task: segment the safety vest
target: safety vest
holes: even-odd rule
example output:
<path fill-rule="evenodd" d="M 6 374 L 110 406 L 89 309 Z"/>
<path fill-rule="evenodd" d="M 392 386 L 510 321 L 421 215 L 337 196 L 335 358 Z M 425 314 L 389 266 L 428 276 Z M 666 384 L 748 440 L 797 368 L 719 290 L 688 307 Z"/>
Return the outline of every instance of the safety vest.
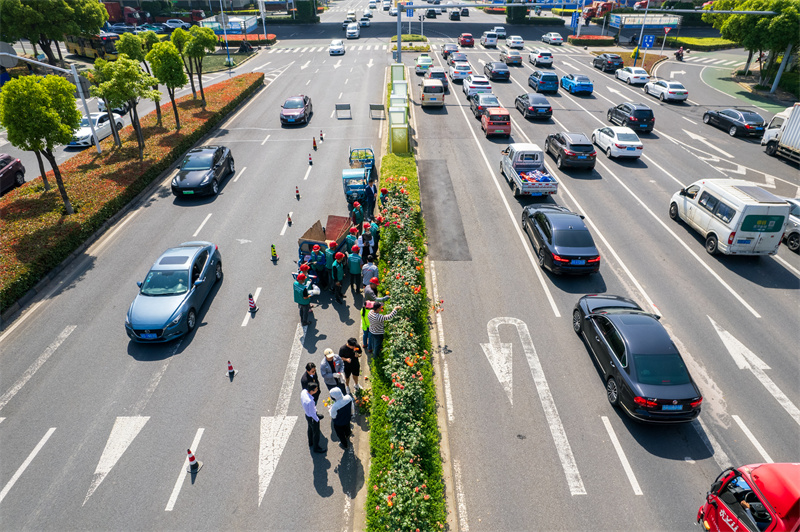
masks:
<path fill-rule="evenodd" d="M 359 207 L 353 209 L 353 214 L 356 225 L 360 227 L 363 222 L 364 216 L 364 214 L 362 209 L 359 205 Z"/>
<path fill-rule="evenodd" d="M 362 331 L 366 331 L 369 329 L 368 310 L 366 307 L 362 307 L 361 312 L 361 325 Z"/>
<path fill-rule="evenodd" d="M 325 268 L 325 264 L 326 260 L 324 253 L 320 252 L 312 252 L 310 257 L 310 261 L 315 271 L 321 271 Z"/>
<path fill-rule="evenodd" d="M 362 261 L 360 257 L 357 253 L 353 253 L 351 252 L 348 257 L 349 273 L 353 275 L 357 275 L 360 274 L 361 270 Z"/>
<path fill-rule="evenodd" d="M 357 238 L 354 234 L 351 233 L 346 236 L 346 248 L 349 252 L 352 248 L 352 246 L 356 244 Z"/>
<path fill-rule="evenodd" d="M 310 299 L 304 298 L 304 293 L 306 290 L 306 285 L 296 280 L 293 284 L 294 301 L 299 304 L 304 305 L 310 305 Z"/>
<path fill-rule="evenodd" d="M 344 264 L 338 261 L 334 261 L 333 267 L 332 268 L 334 276 L 334 280 L 338 282 L 343 280 L 344 276 Z"/>
<path fill-rule="evenodd" d="M 335 249 L 329 248 L 325 251 L 326 261 L 326 267 L 328 270 L 332 269 L 333 265 L 335 261 L 335 253 L 336 253 Z"/>
<path fill-rule="evenodd" d="M 371 223 L 371 232 L 372 234 L 376 239 L 379 238 L 380 228 L 374 221 L 372 222 Z"/>

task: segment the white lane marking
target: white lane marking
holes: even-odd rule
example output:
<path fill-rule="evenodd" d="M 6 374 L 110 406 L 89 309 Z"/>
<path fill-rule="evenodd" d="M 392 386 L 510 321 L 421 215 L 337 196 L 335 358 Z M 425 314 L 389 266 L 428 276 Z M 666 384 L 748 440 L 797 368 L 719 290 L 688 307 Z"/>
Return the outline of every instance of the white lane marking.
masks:
<path fill-rule="evenodd" d="M 740 370 L 746 369 L 750 370 L 753 374 L 776 400 L 799 425 L 800 423 L 800 411 L 782 391 L 776 385 L 764 371 L 772 368 L 768 365 L 737 339 L 732 334 L 721 327 L 709 316 L 707 316 L 727 350 Z"/>
<path fill-rule="evenodd" d="M 345 85 L 348 83 L 349 79 L 348 77 L 345 81 Z"/>
<path fill-rule="evenodd" d="M 691 424 L 706 447 L 712 455 L 720 470 L 726 469 L 732 466 L 732 463 L 729 458 L 700 417 L 698 417 Z"/>
<path fill-rule="evenodd" d="M 303 180 L 307 180 L 311 171 L 313 167 L 312 165 L 309 165 L 307 169 L 306 173 L 303 179 Z"/>
<path fill-rule="evenodd" d="M 257 100 L 257 98 L 251 98 L 249 102 L 248 102 L 232 117 L 223 124 L 219 129 L 226 129 L 229 124 L 237 119 L 253 102 Z M 277 80 L 287 69 L 293 65 L 295 61 L 292 61 L 287 65 L 270 73 L 270 79 L 271 83 Z M 273 78 L 272 76 L 276 72 L 278 73 Z"/>
<path fill-rule="evenodd" d="M 763 447 L 757 440 L 750 430 L 744 423 L 738 415 L 732 415 L 732 417 L 739 426 L 756 449 L 762 457 L 765 462 L 770 463 L 775 463 Z"/>
<path fill-rule="evenodd" d="M 800 277 L 800 271 L 778 255 L 774 255 L 773 258 L 779 262 L 786 268 L 796 275 L 796 276 Z"/>
<path fill-rule="evenodd" d="M 253 70 L 260 70 L 260 69 L 265 67 L 270 64 L 272 63 L 270 62 L 268 62 L 264 64 L 254 68 Z M 269 53 L 271 52 L 266 52 Z"/>
<path fill-rule="evenodd" d="M 138 415 L 146 406 L 156 389 L 161 379 L 167 370 L 171 360 L 173 359 L 181 345 L 185 337 L 181 337 L 172 349 L 170 356 L 166 358 L 157 372 L 153 374 L 147 386 L 143 391 L 141 396 L 133 408 L 133 412 Z"/>
<path fill-rule="evenodd" d="M 249 321 L 253 318 L 253 313 L 252 313 L 248 310 L 246 313 L 245 317 L 241 325 L 243 327 L 245 327 Z M 253 300 L 257 303 L 258 298 L 260 294 L 262 287 L 257 287 L 255 294 L 253 296 Z"/>
<path fill-rule="evenodd" d="M 311 80 L 308 80 L 306 84 L 307 87 L 309 85 Z"/>
<path fill-rule="evenodd" d="M 287 218 L 284 223 L 283 227 L 280 233 L 280 236 L 284 236 L 285 233 L 288 227 L 288 218 Z M 288 213 L 290 218 L 293 213 L 293 211 Z"/>
<path fill-rule="evenodd" d="M 2 423 L 6 418 L 4 417 L 0 417 L 0 423 Z"/>
<path fill-rule="evenodd" d="M 264 139 L 261 144 L 263 146 L 269 139 L 271 135 L 272 134 L 268 134 Z"/>
<path fill-rule="evenodd" d="M 611 441 L 617 453 L 619 459 L 631 485 L 635 495 L 643 495 L 642 491 L 626 456 L 609 420 L 606 416 L 601 416 L 601 418 Z"/>
<path fill-rule="evenodd" d="M 714 145 L 714 143 L 710 142 L 700 135 L 694 133 L 690 131 L 684 129 L 683 131 L 691 138 L 700 142 L 720 153 L 730 159 L 734 159 L 734 156 L 723 150 Z"/>
<path fill-rule="evenodd" d="M 440 312 L 436 312 L 436 327 L 439 346 L 439 351 L 443 366 L 443 380 L 445 389 L 446 407 L 448 419 L 450 423 L 454 423 L 454 407 L 451 392 L 451 387 L 445 352 L 445 348 L 444 331 Z M 435 304 L 440 301 L 438 292 L 438 288 L 434 261 L 430 261 L 431 280 L 432 288 L 432 293 Z"/>
<path fill-rule="evenodd" d="M 338 97 L 339 100 L 341 100 L 343 93 L 344 92 L 340 92 L 339 96 Z"/>
<path fill-rule="evenodd" d="M 682 116 L 681 118 L 695 125 L 697 125 L 697 122 L 695 122 L 690 119 L 686 117 Z"/>
<path fill-rule="evenodd" d="M 303 349 L 303 345 L 305 338 L 305 332 L 298 322 L 295 335 L 283 379 L 275 412 L 276 416 L 286 416 L 287 414 L 300 358 Z"/>
<path fill-rule="evenodd" d="M 71 325 L 64 328 L 60 334 L 26 370 L 11 388 L 0 397 L 0 410 L 2 410 L 24 386 L 40 368 L 53 354 L 58 348 L 76 328 L 76 325 Z"/>
<path fill-rule="evenodd" d="M 350 517 L 352 505 L 352 499 L 345 493 L 345 497 L 343 513 L 343 525 L 342 532 L 349 532 L 350 528 Z"/>
<path fill-rule="evenodd" d="M 189 465 L 188 452 L 180 469 L 179 475 L 164 511 L 172 511 L 174 507 L 187 474 L 187 469 Z M 190 450 L 196 454 L 197 452 L 200 440 L 204 432 L 204 428 L 199 428 L 191 445 Z"/>
<path fill-rule="evenodd" d="M 460 463 L 457 459 L 453 459 L 453 468 L 455 480 L 455 488 L 457 501 L 459 528 L 460 532 L 469 532 L 468 515 L 467 516 L 466 499 L 464 493 L 461 475 Z"/>
<path fill-rule="evenodd" d="M 238 180 L 247 168 L 248 167 L 242 167 L 242 168 L 239 172 L 239 174 L 235 177 L 233 181 L 234 183 L 238 181 Z M 262 144 L 263 146 L 263 143 Z"/>
<path fill-rule="evenodd" d="M 686 186 L 679 180 L 651 158 L 645 154 L 642 154 L 642 157 L 652 164 L 658 168 L 666 175 L 675 181 L 679 185 L 683 188 Z"/>
<path fill-rule="evenodd" d="M 208 220 L 212 215 L 212 213 L 209 213 L 192 236 L 195 237 L 198 235 Z"/>
<path fill-rule="evenodd" d="M 135 438 L 150 418 L 149 416 L 132 416 L 130 417 L 117 417 L 95 471 L 93 478 L 82 505 L 85 505 L 88 500 L 118 461 Z"/>
<path fill-rule="evenodd" d="M 7 483 L 0 493 L 0 502 L 2 502 L 5 497 L 30 464 L 46 443 L 56 429 L 55 427 L 51 427 L 32 451 L 26 459 L 20 466 L 12 477 Z"/>
<path fill-rule="evenodd" d="M 512 385 L 513 381 L 512 366 L 512 344 L 500 342 L 499 325 L 507 323 L 504 318 L 494 318 L 488 322 L 487 327 L 489 342 L 480 344 L 497 378 L 505 392 L 511 404 L 513 405 L 513 392 Z"/>

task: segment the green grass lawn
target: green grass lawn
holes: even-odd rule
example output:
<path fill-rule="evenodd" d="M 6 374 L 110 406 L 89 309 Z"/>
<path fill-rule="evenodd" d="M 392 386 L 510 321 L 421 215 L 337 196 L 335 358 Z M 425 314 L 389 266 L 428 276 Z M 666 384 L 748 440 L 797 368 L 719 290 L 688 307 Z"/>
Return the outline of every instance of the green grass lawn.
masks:
<path fill-rule="evenodd" d="M 209 73 L 224 70 L 228 68 L 225 63 L 228 57 L 226 53 L 215 53 L 205 57 L 203 61 L 203 73 Z M 234 53 L 234 50 L 238 50 L 238 45 L 234 46 L 231 46 L 230 57 L 234 64 L 233 66 L 239 65 L 246 59 L 252 55 L 253 55 L 257 52 L 247 53 Z"/>

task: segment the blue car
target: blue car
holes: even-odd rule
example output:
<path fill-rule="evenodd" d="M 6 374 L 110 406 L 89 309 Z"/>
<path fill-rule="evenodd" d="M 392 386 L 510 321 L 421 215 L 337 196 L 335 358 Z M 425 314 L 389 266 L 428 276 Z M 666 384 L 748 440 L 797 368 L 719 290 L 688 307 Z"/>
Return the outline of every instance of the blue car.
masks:
<path fill-rule="evenodd" d="M 139 292 L 128 310 L 125 325 L 126 333 L 133 342 L 150 343 L 168 342 L 190 332 L 196 327 L 197 314 L 215 283 L 221 280 L 223 276 L 221 256 L 217 246 L 211 242 L 196 241 L 181 244 L 177 247 L 166 250 L 154 263 L 143 282 L 138 282 Z"/>
<path fill-rule="evenodd" d="M 539 70 L 534 70 L 528 79 L 528 85 L 532 87 L 535 92 L 558 92 L 559 78 L 554 72 L 546 72 Z"/>
<path fill-rule="evenodd" d="M 593 93 L 593 83 L 587 76 L 579 74 L 567 74 L 561 78 L 560 83 L 561 87 L 567 90 L 572 94 L 583 92 L 589 94 Z"/>

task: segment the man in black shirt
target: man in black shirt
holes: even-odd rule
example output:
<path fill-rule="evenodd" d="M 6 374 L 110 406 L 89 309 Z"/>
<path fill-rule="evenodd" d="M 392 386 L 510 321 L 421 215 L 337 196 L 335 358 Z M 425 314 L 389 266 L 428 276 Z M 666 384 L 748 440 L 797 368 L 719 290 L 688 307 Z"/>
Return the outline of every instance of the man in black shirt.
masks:
<path fill-rule="evenodd" d="M 320 396 L 320 392 L 316 366 L 313 362 L 308 362 L 305 367 L 306 370 L 301 378 L 301 385 L 302 389 L 309 390 L 309 384 L 313 382 L 317 385 L 315 392 L 311 394 L 316 405 Z M 317 415 L 320 419 L 324 417 L 320 414 Z"/>
<path fill-rule="evenodd" d="M 341 347 L 339 351 L 339 356 L 344 363 L 344 369 L 346 392 L 348 395 L 350 393 L 349 384 L 350 376 L 352 375 L 355 388 L 360 388 L 358 381 L 360 374 L 360 363 L 359 358 L 363 352 L 358 344 L 356 338 L 349 338 L 346 344 Z"/>

